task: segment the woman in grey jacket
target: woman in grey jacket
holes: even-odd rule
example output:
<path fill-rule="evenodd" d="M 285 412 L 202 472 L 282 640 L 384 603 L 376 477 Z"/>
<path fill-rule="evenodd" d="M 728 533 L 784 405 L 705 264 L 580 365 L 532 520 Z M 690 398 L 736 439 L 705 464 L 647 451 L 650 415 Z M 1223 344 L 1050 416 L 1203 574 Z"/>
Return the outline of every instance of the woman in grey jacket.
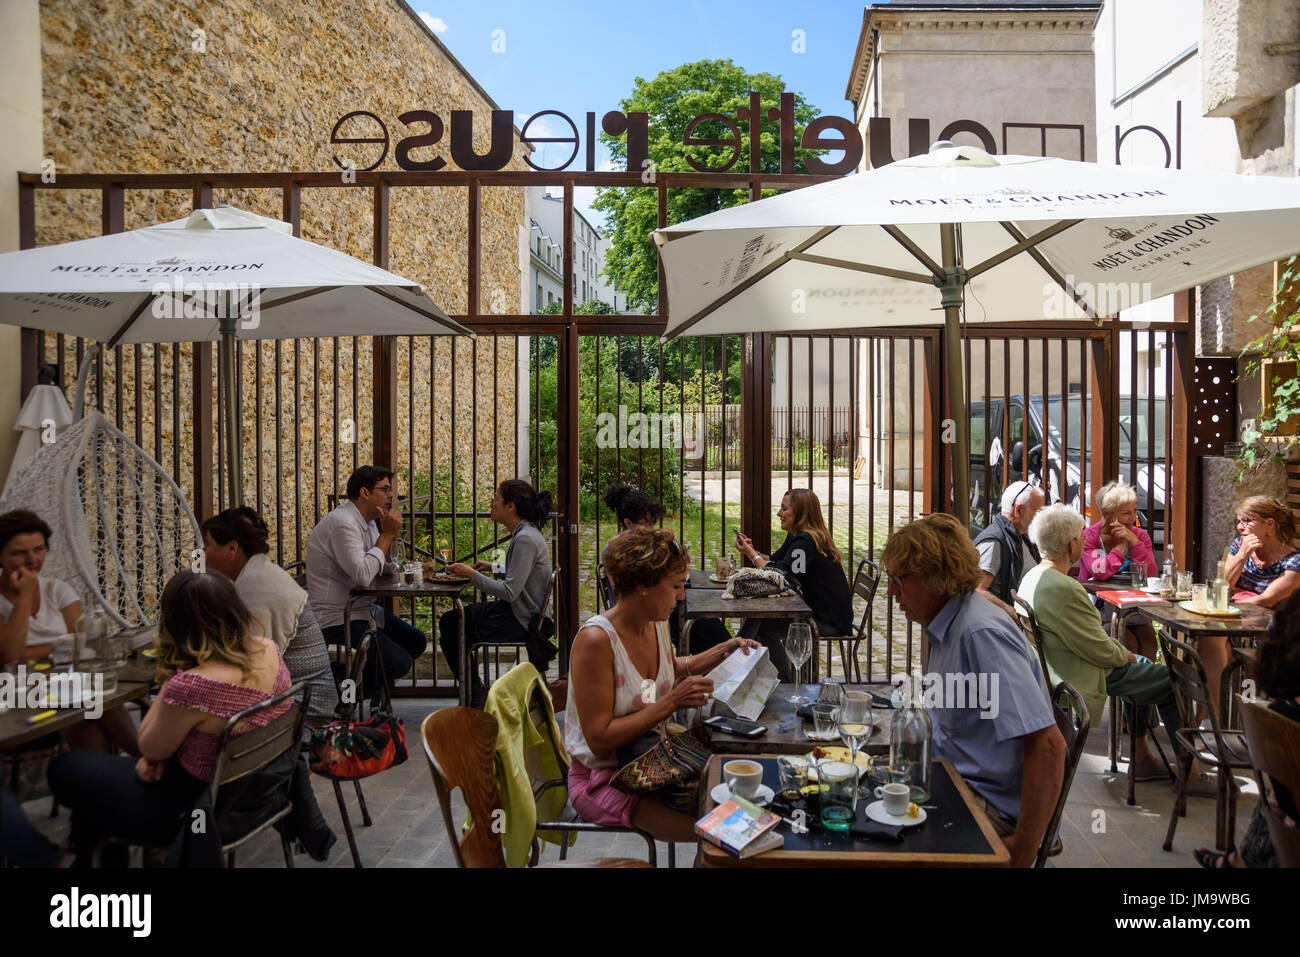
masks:
<path fill-rule="evenodd" d="M 551 511 L 551 493 L 537 491 L 526 481 L 513 479 L 501 483 L 491 500 L 490 517 L 511 532 L 511 542 L 506 555 L 504 577 L 499 580 L 488 576 L 493 570 L 491 563 L 480 561 L 474 564 L 454 563 L 447 566 L 449 573 L 470 579 L 475 587 L 496 599 L 465 606 L 465 638 L 471 645 L 480 641 L 527 641 L 534 617 L 544 605 L 552 569 L 549 547 L 539 528 Z M 459 612 L 453 609 L 440 617 L 440 645 L 453 675 L 460 679 Z M 543 674 L 554 652 L 547 642 L 535 640 L 528 645 L 529 659 Z M 478 700 L 484 690 L 475 676 L 472 700 Z"/>

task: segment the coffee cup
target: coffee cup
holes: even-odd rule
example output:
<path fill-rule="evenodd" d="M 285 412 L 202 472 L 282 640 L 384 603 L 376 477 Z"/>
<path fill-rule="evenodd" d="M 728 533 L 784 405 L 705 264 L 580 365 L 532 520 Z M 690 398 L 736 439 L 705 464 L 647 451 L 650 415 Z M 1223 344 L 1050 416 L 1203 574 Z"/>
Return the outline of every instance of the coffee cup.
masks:
<path fill-rule="evenodd" d="M 748 800 L 752 800 L 757 794 L 762 781 L 763 772 L 761 766 L 755 762 L 746 760 L 733 760 L 725 763 L 723 767 L 723 778 L 732 793 Z"/>
<path fill-rule="evenodd" d="M 875 797 L 882 800 L 886 813 L 895 816 L 901 816 L 905 814 L 909 805 L 910 789 L 906 784 L 898 783 L 889 783 L 875 788 L 874 793 Z"/>

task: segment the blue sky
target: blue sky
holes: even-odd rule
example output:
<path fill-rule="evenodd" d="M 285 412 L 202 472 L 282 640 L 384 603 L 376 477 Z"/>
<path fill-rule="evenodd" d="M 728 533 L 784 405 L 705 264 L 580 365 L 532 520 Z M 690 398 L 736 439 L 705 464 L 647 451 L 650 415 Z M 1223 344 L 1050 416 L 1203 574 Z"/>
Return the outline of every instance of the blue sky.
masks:
<path fill-rule="evenodd" d="M 806 0 L 801 4 L 772 0 L 695 2 L 676 0 L 636 3 L 584 0 L 546 4 L 516 0 L 487 0 L 477 3 L 407 0 L 442 41 L 501 108 L 515 110 L 517 125 L 530 114 L 550 109 L 567 113 L 583 132 L 586 111 L 595 111 L 598 120 L 631 91 L 635 77 L 649 78 L 683 63 L 704 59 L 730 59 L 749 72 L 769 72 L 783 77 L 786 90 L 801 93 L 821 114 L 853 115 L 844 94 L 861 25 L 864 4 L 845 0 Z M 592 189 L 575 198 L 588 215 Z M 609 159 L 597 144 L 597 167 Z M 582 168 L 585 142 L 572 168 Z M 800 29 L 805 52 L 794 52 Z M 558 144 L 547 149 L 572 149 Z"/>

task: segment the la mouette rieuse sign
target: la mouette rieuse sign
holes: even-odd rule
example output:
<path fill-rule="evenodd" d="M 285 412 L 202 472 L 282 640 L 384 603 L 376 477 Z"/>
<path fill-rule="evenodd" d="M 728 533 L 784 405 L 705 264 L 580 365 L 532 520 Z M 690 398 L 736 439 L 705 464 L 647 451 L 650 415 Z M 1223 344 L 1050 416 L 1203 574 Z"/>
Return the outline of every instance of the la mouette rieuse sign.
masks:
<path fill-rule="evenodd" d="M 480 155 L 473 146 L 476 118 L 471 110 L 452 110 L 447 121 L 433 111 L 415 108 L 395 117 L 402 129 L 397 131 L 372 111 L 356 110 L 341 116 L 331 131 L 330 144 L 350 147 L 344 157 L 335 150 L 332 159 L 339 169 L 370 173 L 384 164 L 391 150 L 395 166 L 408 171 L 438 171 L 448 166 L 448 159 L 463 171 L 492 171 L 504 169 L 513 157 L 514 111 L 491 110 L 488 150 Z M 686 161 L 697 171 L 725 172 L 735 166 L 747 144 L 751 172 L 759 172 L 761 119 L 779 124 L 781 173 L 794 173 L 794 94 L 781 93 L 779 106 L 763 110 L 758 92 L 749 93 L 749 106 L 738 108 L 734 116 L 708 112 L 692 118 L 682 132 L 683 146 L 731 147 L 733 156 L 725 167 L 711 169 L 687 154 Z M 524 161 L 534 170 L 557 173 L 570 167 L 585 144 L 585 170 L 595 171 L 596 113 L 586 112 L 584 135 L 570 117 L 560 111 L 548 110 L 531 115 L 519 132 L 525 144 L 569 144 L 572 148 L 563 164 L 542 167 L 526 156 Z M 804 130 L 798 145 L 807 150 L 842 151 L 842 158 L 832 163 L 810 156 L 803 161 L 810 174 L 844 175 L 857 168 L 863 154 L 863 141 L 857 126 L 847 118 L 832 115 L 815 117 Z M 627 171 L 642 172 L 649 167 L 649 113 L 610 111 L 601 118 L 601 129 L 608 135 L 626 137 Z M 566 136 L 530 136 L 529 128 L 547 118 L 570 131 Z M 727 135 L 719 137 L 696 137 L 697 128 L 706 123 L 721 125 Z M 741 125 L 747 126 L 747 136 L 742 135 Z"/>

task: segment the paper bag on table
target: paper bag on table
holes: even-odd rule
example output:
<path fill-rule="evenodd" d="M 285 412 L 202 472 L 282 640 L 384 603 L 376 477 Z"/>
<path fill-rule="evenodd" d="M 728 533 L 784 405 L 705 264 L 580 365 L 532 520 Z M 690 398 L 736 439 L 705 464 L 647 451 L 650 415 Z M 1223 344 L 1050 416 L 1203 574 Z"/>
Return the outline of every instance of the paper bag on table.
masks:
<path fill-rule="evenodd" d="M 738 648 L 707 675 L 714 683 L 711 714 L 715 716 L 734 717 L 755 721 L 764 709 L 766 701 L 779 681 L 777 670 L 770 660 L 769 651 L 766 647 L 757 649 L 750 648 L 747 655 L 744 648 Z"/>

